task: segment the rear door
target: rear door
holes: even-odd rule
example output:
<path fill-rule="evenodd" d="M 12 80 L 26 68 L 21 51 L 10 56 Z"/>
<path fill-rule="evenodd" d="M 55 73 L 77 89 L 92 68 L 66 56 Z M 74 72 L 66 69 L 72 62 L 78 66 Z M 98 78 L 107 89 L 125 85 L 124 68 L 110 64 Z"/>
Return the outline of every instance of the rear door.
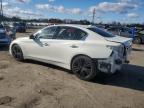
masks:
<path fill-rule="evenodd" d="M 74 53 L 79 50 L 79 49 L 82 45 L 87 35 L 87 33 L 79 29 L 73 27 L 63 26 L 59 26 L 58 29 L 57 35 L 55 35 L 54 39 L 50 41 L 50 54 L 51 52 L 50 56 L 52 60 L 52 61 L 56 61 L 57 63 L 61 63 L 65 64 L 69 63 L 69 60 Z"/>

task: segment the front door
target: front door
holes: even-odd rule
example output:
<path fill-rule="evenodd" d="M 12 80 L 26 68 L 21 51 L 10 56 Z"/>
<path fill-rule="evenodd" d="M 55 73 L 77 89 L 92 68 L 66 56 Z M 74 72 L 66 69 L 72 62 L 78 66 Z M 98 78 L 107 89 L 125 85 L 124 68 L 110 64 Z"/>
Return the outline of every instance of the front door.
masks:
<path fill-rule="evenodd" d="M 26 49 L 25 47 L 28 56 L 33 58 L 45 60 L 51 60 L 51 55 L 50 57 L 51 53 L 51 41 L 52 43 L 54 39 L 54 35 L 56 34 L 57 27 L 53 26 L 54 27 L 48 27 L 39 31 L 35 34 L 34 33 L 35 39 L 29 39 L 29 40 L 27 43 Z"/>
<path fill-rule="evenodd" d="M 38 37 L 32 41 L 35 41 L 30 45 L 29 46 L 29 54 L 33 57 L 44 60 L 50 61 L 50 63 L 64 63 L 64 64 L 69 62 L 69 60 L 73 54 L 79 50 L 84 42 L 85 39 L 87 35 L 87 33 L 79 29 L 72 27 L 65 27 L 57 26 L 59 27 L 54 26 L 54 27 L 47 28 L 43 30 L 39 31 L 41 32 L 36 33 L 36 37 Z"/>

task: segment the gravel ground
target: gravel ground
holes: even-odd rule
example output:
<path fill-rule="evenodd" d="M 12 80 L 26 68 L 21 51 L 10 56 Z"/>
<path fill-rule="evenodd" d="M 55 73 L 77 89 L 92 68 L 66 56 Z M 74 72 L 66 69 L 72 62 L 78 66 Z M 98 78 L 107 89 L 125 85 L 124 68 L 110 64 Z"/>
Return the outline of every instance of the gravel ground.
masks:
<path fill-rule="evenodd" d="M 144 49 L 144 45 L 133 45 L 133 51 L 130 58 L 132 63 L 128 64 L 125 64 L 121 72 L 117 72 L 116 74 L 107 76 L 102 75 L 95 78 L 95 80 L 91 82 L 88 82 L 80 80 L 72 74 L 67 70 L 58 67 L 43 63 L 39 62 L 30 61 L 20 62 L 15 61 L 9 54 L 7 48 L 0 48 L 0 108 L 144 108 Z M 26 36 L 37 30 L 30 30 L 26 33 L 17 33 L 17 37 Z"/>

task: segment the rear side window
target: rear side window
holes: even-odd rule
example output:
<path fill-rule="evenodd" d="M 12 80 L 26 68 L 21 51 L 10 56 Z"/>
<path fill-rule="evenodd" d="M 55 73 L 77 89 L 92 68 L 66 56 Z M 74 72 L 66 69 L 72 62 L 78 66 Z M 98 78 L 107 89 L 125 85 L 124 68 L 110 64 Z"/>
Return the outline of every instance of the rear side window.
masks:
<path fill-rule="evenodd" d="M 59 31 L 57 35 L 56 39 L 69 40 L 85 40 L 85 39 L 87 35 L 87 33 L 80 29 L 79 29 L 72 27 L 59 27 L 59 30 L 57 31 Z"/>
<path fill-rule="evenodd" d="M 91 27 L 93 28 L 87 28 L 90 30 L 104 37 L 115 37 L 115 36 L 103 30 L 97 28 Z"/>

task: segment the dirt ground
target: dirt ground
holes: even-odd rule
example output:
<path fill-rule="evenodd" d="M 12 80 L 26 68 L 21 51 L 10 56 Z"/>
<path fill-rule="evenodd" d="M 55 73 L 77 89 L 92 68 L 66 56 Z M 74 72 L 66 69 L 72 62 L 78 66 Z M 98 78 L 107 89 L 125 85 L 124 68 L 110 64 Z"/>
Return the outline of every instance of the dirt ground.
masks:
<path fill-rule="evenodd" d="M 88 82 L 80 80 L 72 74 L 67 70 L 58 67 L 43 63 L 31 61 L 19 62 L 15 61 L 9 54 L 7 49 L 0 48 L 0 108 L 144 108 L 144 45 L 133 45 L 133 51 L 130 58 L 132 63 L 128 64 L 125 64 L 121 72 L 117 72 L 116 74 L 107 76 L 103 76 L 103 75 L 96 77 L 94 81 Z M 30 30 L 24 34 L 18 32 L 17 37 L 27 36 L 31 34 L 34 30 Z"/>

